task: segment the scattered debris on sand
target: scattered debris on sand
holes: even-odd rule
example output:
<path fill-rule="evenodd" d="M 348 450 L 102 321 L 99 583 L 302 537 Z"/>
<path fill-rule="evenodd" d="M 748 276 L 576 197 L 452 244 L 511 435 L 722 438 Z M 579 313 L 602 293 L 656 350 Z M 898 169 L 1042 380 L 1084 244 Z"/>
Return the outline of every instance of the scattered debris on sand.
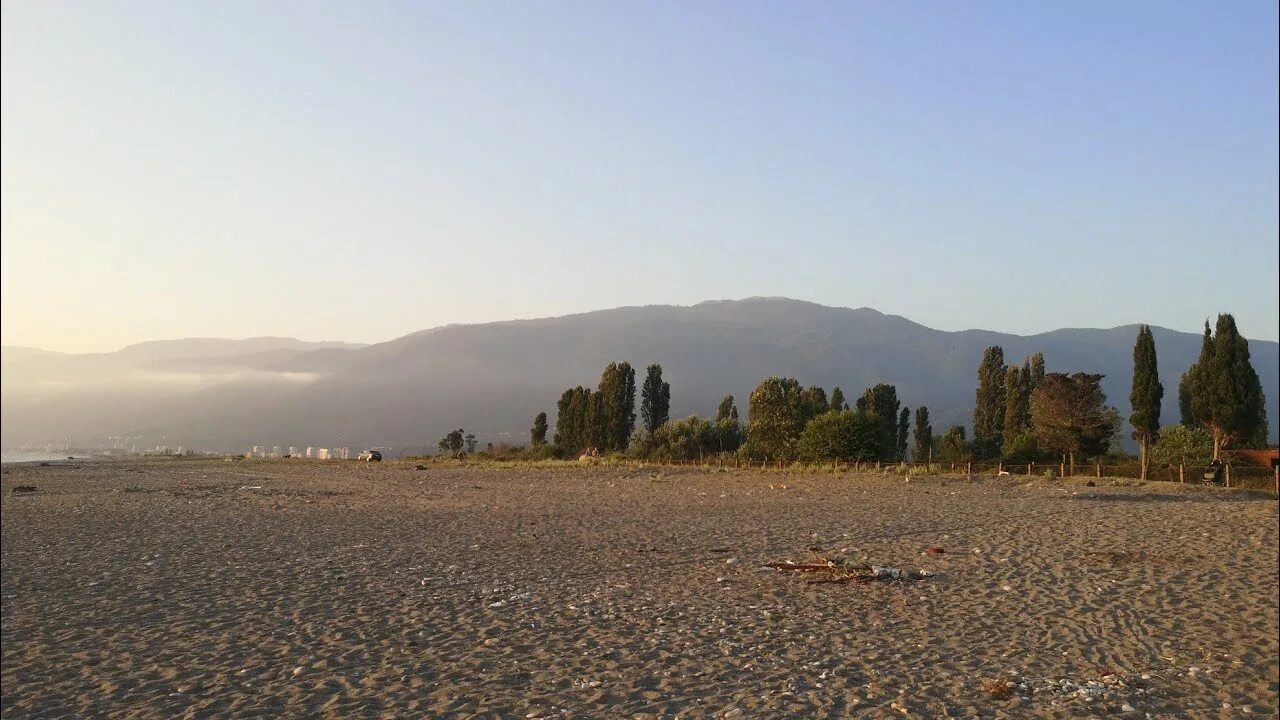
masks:
<path fill-rule="evenodd" d="M 983 681 L 980 687 L 982 691 L 997 699 L 1008 699 L 1012 694 L 1014 684 L 1009 680 L 1002 678 L 996 678 Z"/>
<path fill-rule="evenodd" d="M 891 582 L 898 581 L 917 581 L 922 580 L 935 574 L 926 570 L 912 571 L 890 566 L 880 566 L 838 557 L 832 558 L 817 554 L 816 561 L 805 563 L 797 563 L 790 561 L 770 562 L 764 563 L 762 567 L 781 572 L 790 572 L 811 573 L 816 577 L 808 582 L 834 584 L 861 583 L 877 581 Z"/>

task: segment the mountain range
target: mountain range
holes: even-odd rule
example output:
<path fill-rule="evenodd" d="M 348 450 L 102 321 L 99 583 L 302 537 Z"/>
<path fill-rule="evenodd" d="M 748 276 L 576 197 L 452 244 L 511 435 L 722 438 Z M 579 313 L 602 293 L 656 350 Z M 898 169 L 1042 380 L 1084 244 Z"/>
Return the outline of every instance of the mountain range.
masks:
<path fill-rule="evenodd" d="M 2 442 L 5 447 L 66 442 L 78 447 L 109 445 L 108 437 L 126 437 L 141 447 L 164 445 L 239 452 L 252 445 L 392 448 L 393 453 L 423 451 L 452 428 L 464 427 L 484 441 L 526 443 L 532 416 L 544 410 L 554 424 L 556 400 L 565 387 L 594 386 L 607 362 L 627 360 L 636 368 L 638 384 L 648 363 L 661 363 L 672 388 L 671 415 L 712 414 L 723 395 L 733 394 L 744 416 L 751 388 L 768 375 L 795 376 L 803 385 L 840 386 L 850 401 L 875 382 L 894 384 L 905 406 L 929 406 L 935 432 L 970 420 L 979 361 L 986 346 L 1001 345 L 1009 364 L 1043 351 L 1049 371 L 1104 372 L 1107 397 L 1126 417 L 1136 325 L 1104 329 L 1062 329 L 1026 337 L 982 330 L 941 331 L 867 308 L 840 308 L 783 298 L 754 298 L 683 306 L 626 307 L 551 318 L 438 327 L 374 345 L 305 342 L 289 338 L 187 339 L 142 343 L 109 353 L 71 354 L 8 346 L 2 348 Z M 1177 423 L 1177 379 L 1198 356 L 1201 336 L 1157 327 L 1153 329 L 1165 394 L 1162 422 Z M 1280 382 L 1280 346 L 1274 341 L 1249 340 L 1252 359 L 1266 393 L 1272 441 L 1277 437 Z"/>

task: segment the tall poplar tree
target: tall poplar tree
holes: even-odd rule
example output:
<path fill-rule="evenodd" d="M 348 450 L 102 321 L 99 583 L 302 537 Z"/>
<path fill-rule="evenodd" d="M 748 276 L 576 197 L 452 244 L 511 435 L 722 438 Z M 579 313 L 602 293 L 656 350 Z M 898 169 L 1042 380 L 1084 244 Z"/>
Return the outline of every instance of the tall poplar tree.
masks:
<path fill-rule="evenodd" d="M 564 392 L 557 404 L 557 424 L 555 438 L 556 445 L 565 453 L 577 453 L 585 448 L 594 446 L 593 441 L 597 435 L 591 423 L 596 421 L 598 413 L 590 413 L 590 407 L 593 403 L 591 391 L 579 385 Z"/>
<path fill-rule="evenodd" d="M 539 412 L 534 419 L 531 429 L 531 445 L 534 447 L 540 447 L 546 444 L 546 437 L 548 429 L 548 420 L 546 412 Z"/>
<path fill-rule="evenodd" d="M 721 401 L 718 406 L 716 420 L 726 420 L 731 419 L 736 421 L 738 417 L 737 409 L 735 405 L 733 395 L 726 395 Z"/>
<path fill-rule="evenodd" d="M 1012 365 L 1007 368 L 1005 375 L 1005 402 L 1003 420 L 1003 447 L 1008 448 L 1011 443 L 1027 430 L 1027 422 L 1029 414 L 1029 394 L 1023 384 L 1023 370 L 1017 366 Z"/>
<path fill-rule="evenodd" d="M 825 391 L 821 386 L 810 386 L 804 392 L 805 411 L 809 418 L 825 413 L 829 407 Z"/>
<path fill-rule="evenodd" d="M 752 456 L 776 459 L 793 459 L 797 453 L 797 443 L 807 421 L 803 389 L 795 378 L 770 377 L 762 381 L 752 392 L 749 399 L 749 417 L 746 430 L 748 449 Z"/>
<path fill-rule="evenodd" d="M 635 399 L 635 372 L 628 362 L 609 364 L 603 371 L 598 389 L 601 407 L 600 416 L 602 447 L 608 450 L 617 451 L 625 450 L 635 423 L 634 403 Z"/>
<path fill-rule="evenodd" d="M 1148 472 L 1150 447 L 1155 439 L 1160 427 L 1159 418 L 1164 389 L 1158 377 L 1156 348 L 1150 326 L 1140 325 L 1133 353 L 1134 366 L 1130 400 L 1132 412 L 1129 418 L 1134 438 L 1138 443 L 1140 453 L 1140 478 L 1146 480 Z"/>
<path fill-rule="evenodd" d="M 838 411 L 847 410 L 848 406 L 843 393 L 840 387 L 836 385 L 833 389 L 830 400 L 829 407 L 830 411 Z"/>
<path fill-rule="evenodd" d="M 881 459 L 890 459 L 896 454 L 897 442 L 897 427 L 900 405 L 895 386 L 883 383 L 878 383 L 865 391 L 856 403 L 857 411 L 867 413 L 880 418 L 883 436 Z"/>
<path fill-rule="evenodd" d="M 931 462 L 933 438 L 933 431 L 930 423 L 929 412 L 927 406 L 920 406 L 915 413 L 913 459 L 917 462 Z"/>
<path fill-rule="evenodd" d="M 909 408 L 903 407 L 900 412 L 897 423 L 896 441 L 895 446 L 897 459 L 901 461 L 906 460 L 908 446 L 910 426 L 910 412 Z"/>
<path fill-rule="evenodd" d="M 1038 352 L 1033 354 L 1030 360 L 1030 383 L 1029 388 L 1032 392 L 1035 388 L 1046 375 L 1045 364 L 1045 359 L 1043 353 Z"/>
<path fill-rule="evenodd" d="M 977 372 L 978 379 L 973 416 L 973 448 L 978 459 L 987 459 L 997 456 L 1002 446 L 1005 405 L 1005 368 L 1003 349 L 999 346 L 990 346 L 984 352 L 983 358 Z"/>
<path fill-rule="evenodd" d="M 662 380 L 662 368 L 660 364 L 652 364 L 647 369 L 646 377 L 641 390 L 641 417 L 644 427 L 648 432 L 652 433 L 669 419 L 670 385 Z"/>
<path fill-rule="evenodd" d="M 582 439 L 580 444 L 584 448 L 607 449 L 607 439 L 608 423 L 604 400 L 604 393 L 585 390 L 582 426 Z"/>
<path fill-rule="evenodd" d="M 741 444 L 743 432 L 733 395 L 726 395 L 718 405 L 715 426 L 718 449 L 722 452 L 732 452 L 737 450 Z"/>

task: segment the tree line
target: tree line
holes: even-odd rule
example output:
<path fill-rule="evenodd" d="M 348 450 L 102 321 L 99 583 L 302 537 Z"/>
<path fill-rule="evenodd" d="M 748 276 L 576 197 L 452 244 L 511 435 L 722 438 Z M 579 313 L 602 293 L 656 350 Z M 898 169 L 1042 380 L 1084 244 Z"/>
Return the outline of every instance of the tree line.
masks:
<path fill-rule="evenodd" d="M 1200 357 L 1181 377 L 1178 390 L 1181 424 L 1168 433 L 1159 425 L 1164 389 L 1159 379 L 1157 353 L 1151 327 L 1140 325 L 1134 345 L 1129 423 L 1139 452 L 1140 477 L 1147 478 L 1151 463 L 1219 461 L 1223 450 L 1232 445 L 1264 447 L 1269 433 L 1261 381 L 1251 363 L 1247 340 L 1239 334 L 1233 315 L 1220 314 L 1213 329 L 1206 320 Z M 965 446 L 962 427 L 953 427 L 943 439 L 943 455 L 969 454 L 975 459 L 1023 462 L 1060 457 L 1074 467 L 1077 456 L 1100 457 L 1119 445 L 1120 414 L 1108 405 L 1100 384 L 1104 375 L 1087 373 L 1045 373 L 1043 356 L 1038 353 L 1024 361 L 1021 368 L 1005 366 L 1001 347 L 988 347 L 979 368 L 973 420 L 974 440 Z"/>
<path fill-rule="evenodd" d="M 651 458 L 688 459 L 733 452 L 752 459 L 949 462 L 973 460 L 1017 463 L 1060 459 L 1074 467 L 1079 459 L 1100 457 L 1117 450 L 1122 418 L 1100 387 L 1105 375 L 1085 372 L 1048 372 L 1043 352 L 1007 365 L 1002 346 L 986 347 L 978 367 L 970 438 L 961 424 L 934 435 L 928 407 L 905 408 L 893 384 L 879 383 L 865 389 L 850 407 L 842 388 L 804 387 L 796 378 L 768 377 L 749 394 L 747 421 L 742 423 L 733 395 L 723 397 L 713 419 L 696 415 L 674 420 L 669 417 L 671 392 L 660 364 L 648 365 L 640 390 L 639 427 L 636 422 L 636 372 L 627 361 L 606 365 L 595 389 L 577 386 L 564 390 L 557 403 L 553 437 L 546 412 L 536 415 L 529 433 L 532 446 L 541 456 L 573 457 L 587 449 Z M 1267 422 L 1261 382 L 1251 364 L 1247 341 L 1239 335 L 1232 315 L 1222 314 L 1214 330 L 1206 323 L 1200 358 L 1182 375 L 1177 394 L 1183 422 L 1175 428 L 1161 429 L 1159 418 L 1164 391 L 1159 379 L 1154 338 L 1150 326 L 1140 325 L 1135 343 L 1129 422 L 1138 447 L 1142 478 L 1151 462 L 1196 461 L 1208 454 L 1215 460 L 1229 446 L 1266 444 Z M 474 438 L 457 429 L 439 442 L 443 451 L 474 450 Z"/>

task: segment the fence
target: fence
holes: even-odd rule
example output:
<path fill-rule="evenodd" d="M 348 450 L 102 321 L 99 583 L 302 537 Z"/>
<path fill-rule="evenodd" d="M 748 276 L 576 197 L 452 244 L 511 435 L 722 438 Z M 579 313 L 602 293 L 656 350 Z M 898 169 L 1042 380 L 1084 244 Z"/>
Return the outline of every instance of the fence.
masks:
<path fill-rule="evenodd" d="M 742 459 L 735 456 L 708 456 L 692 459 L 649 460 L 646 464 L 655 465 L 721 468 L 870 472 L 892 471 L 907 474 L 945 474 L 1022 476 L 1139 478 L 1141 474 L 1139 462 L 1118 464 L 1049 462 L 1009 463 L 980 463 L 968 462 L 902 463 L 831 461 L 822 462 Z M 1234 465 L 1228 463 L 1223 466 L 1222 479 L 1227 487 L 1266 489 L 1280 494 L 1280 468 Z M 1153 465 L 1148 468 L 1148 480 L 1165 480 L 1171 482 L 1203 484 L 1206 470 L 1204 466 L 1175 465 L 1159 466 Z"/>

